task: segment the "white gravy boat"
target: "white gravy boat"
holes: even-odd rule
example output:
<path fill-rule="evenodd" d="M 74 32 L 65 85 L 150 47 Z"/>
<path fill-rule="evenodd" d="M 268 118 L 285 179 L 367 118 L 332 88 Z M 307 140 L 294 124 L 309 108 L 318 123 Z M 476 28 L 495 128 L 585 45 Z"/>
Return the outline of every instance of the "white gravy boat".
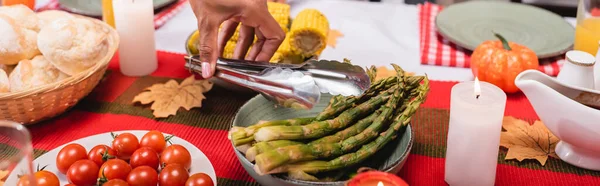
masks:
<path fill-rule="evenodd" d="M 516 86 L 524 93 L 534 108 L 535 111 L 543 122 L 551 132 L 561 140 L 556 146 L 555 150 L 558 156 L 566 162 L 579 167 L 592 170 L 600 170 L 600 110 L 585 105 L 580 102 L 585 102 L 589 105 L 599 106 L 600 98 L 600 91 L 575 87 L 561 83 L 554 78 L 547 75 L 537 70 L 528 70 L 521 73 L 516 77 L 515 82 Z"/>

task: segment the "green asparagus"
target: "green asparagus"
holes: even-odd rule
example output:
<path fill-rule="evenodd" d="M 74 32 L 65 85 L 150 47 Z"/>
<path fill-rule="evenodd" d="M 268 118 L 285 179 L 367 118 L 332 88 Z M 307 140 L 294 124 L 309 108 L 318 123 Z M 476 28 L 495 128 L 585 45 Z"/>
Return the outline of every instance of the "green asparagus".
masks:
<path fill-rule="evenodd" d="M 295 145 L 301 144 L 301 142 L 292 141 L 288 140 L 274 140 L 276 141 L 259 142 L 255 144 L 254 145 L 254 146 L 248 149 L 245 154 L 246 158 L 251 162 L 253 162 L 255 158 L 255 156 L 261 153 L 281 147 Z"/>
<path fill-rule="evenodd" d="M 304 125 L 312 122 L 316 118 L 312 117 L 305 118 L 296 118 L 283 120 L 267 121 L 266 122 L 262 121 L 254 125 L 245 128 L 243 127 L 235 127 L 230 130 L 230 138 L 235 146 L 246 144 L 254 141 L 254 133 L 259 129 L 263 127 L 272 126 L 289 126 Z"/>
<path fill-rule="evenodd" d="M 261 170 L 255 167 L 255 170 L 261 175 L 288 172 L 290 177 L 294 179 L 307 179 L 312 180 L 317 178 L 309 176 L 307 173 L 315 173 L 334 170 L 359 163 L 371 156 L 391 140 L 397 136 L 400 129 L 406 127 L 412 117 L 420 105 L 420 104 L 424 102 L 427 96 L 429 89 L 429 81 L 426 76 L 423 81 L 424 82 L 419 88 L 419 94 L 415 99 L 411 100 L 404 111 L 394 119 L 394 124 L 373 141 L 363 146 L 355 152 L 344 155 L 329 161 L 311 161 L 296 163 L 278 167 L 268 172 L 261 172 Z"/>
<path fill-rule="evenodd" d="M 381 112 L 384 108 L 380 108 L 373 113 L 367 117 L 362 119 L 352 126 L 349 127 L 332 135 L 326 136 L 310 142 L 309 144 L 328 143 L 334 143 L 339 142 L 349 137 L 357 134 L 361 131 L 363 130 L 370 125 Z"/>
<path fill-rule="evenodd" d="M 289 146 L 270 151 L 265 152 L 256 156 L 256 164 L 255 166 L 263 172 L 265 172 L 282 165 L 286 163 L 292 163 L 302 161 L 334 157 L 344 154 L 368 142 L 377 136 L 380 130 L 387 125 L 389 120 L 393 115 L 395 110 L 399 103 L 404 97 L 404 90 L 405 84 L 404 71 L 398 66 L 394 64 L 398 77 L 398 86 L 402 87 L 393 93 L 392 97 L 386 104 L 382 106 L 382 111 L 367 128 L 363 130 L 357 135 L 348 138 L 340 142 L 330 143 L 314 143 L 306 145 L 301 145 Z"/>
<path fill-rule="evenodd" d="M 322 137 L 334 131 L 344 128 L 350 124 L 366 115 L 375 111 L 379 106 L 387 101 L 392 93 L 398 89 L 398 86 L 392 86 L 390 89 L 362 104 L 347 110 L 334 119 L 314 122 L 303 126 L 270 126 L 261 128 L 255 133 L 254 138 L 257 142 L 264 141 L 268 141 L 284 139 L 294 140 L 299 139 L 308 139 Z"/>

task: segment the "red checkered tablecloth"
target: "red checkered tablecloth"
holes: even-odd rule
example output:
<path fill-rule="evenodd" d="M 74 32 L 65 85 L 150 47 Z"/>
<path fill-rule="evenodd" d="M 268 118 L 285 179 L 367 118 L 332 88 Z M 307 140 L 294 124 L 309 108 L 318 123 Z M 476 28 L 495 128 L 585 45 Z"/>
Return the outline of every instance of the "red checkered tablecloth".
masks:
<path fill-rule="evenodd" d="M 31 132 L 36 157 L 65 143 L 88 136 L 107 132 L 125 130 L 158 130 L 178 136 L 197 146 L 211 161 L 218 177 L 218 185 L 253 186 L 259 184 L 243 170 L 234 153 L 234 149 L 227 137 L 227 132 L 237 111 L 247 100 L 256 95 L 235 92 L 216 86 L 206 94 L 201 108 L 195 108 L 188 111 L 181 109 L 177 115 L 162 119 L 155 119 L 147 106 L 132 103 L 133 97 L 148 87 L 156 83 L 163 83 L 171 79 L 181 80 L 191 75 L 184 67 L 184 55 L 158 51 L 158 69 L 149 76 L 139 77 L 127 77 L 119 72 L 118 57 L 114 58 L 105 77 L 91 94 L 77 104 L 74 108 L 55 118 L 28 127 Z M 430 85 L 430 92 L 426 101 L 412 118 L 411 123 L 415 135 L 413 147 L 403 168 L 398 175 L 414 186 L 445 186 L 444 177 L 444 167 L 449 115 L 451 87 L 458 82 L 438 81 L 431 80 Z M 496 182 L 498 186 L 508 185 L 513 186 L 585 186 L 600 185 L 600 172 L 581 169 L 551 157 L 544 167 L 534 160 L 519 162 L 512 160 L 504 160 L 507 150 L 501 149 L 499 153 Z M 531 121 L 539 119 L 526 97 L 521 93 L 508 95 L 505 115 Z M 111 142 L 100 142 L 107 144 Z"/>
<path fill-rule="evenodd" d="M 430 3 L 418 4 L 420 41 L 421 63 L 425 65 L 430 65 L 454 67 L 465 68 L 470 68 L 470 57 L 471 51 L 463 48 L 447 40 L 436 31 L 435 18 L 437 15 L 443 8 L 442 6 Z M 539 70 L 551 76 L 557 76 L 563 63 L 564 57 L 562 56 L 558 56 L 552 58 L 540 59 L 540 65 Z"/>
<path fill-rule="evenodd" d="M 154 20 L 155 24 L 155 28 L 158 28 L 165 24 L 166 22 L 178 13 L 179 13 L 184 6 L 188 1 L 189 0 L 178 0 L 178 1 L 161 9 L 161 11 L 155 14 Z M 37 10 L 38 11 L 51 10 L 57 10 L 61 9 L 60 5 L 58 0 L 51 0 L 49 3 L 42 7 Z"/>

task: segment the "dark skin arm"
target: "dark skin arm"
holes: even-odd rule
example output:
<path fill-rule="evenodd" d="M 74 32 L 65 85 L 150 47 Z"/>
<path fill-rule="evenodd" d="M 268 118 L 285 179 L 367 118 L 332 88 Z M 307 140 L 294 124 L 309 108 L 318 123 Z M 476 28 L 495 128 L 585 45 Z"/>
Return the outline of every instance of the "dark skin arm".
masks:
<path fill-rule="evenodd" d="M 233 56 L 234 59 L 242 59 L 256 61 L 269 61 L 285 37 L 285 34 L 279 25 L 272 16 L 268 12 L 266 0 L 190 0 L 191 6 L 198 21 L 199 39 L 199 53 L 202 64 L 202 74 L 203 78 L 209 78 L 213 76 L 217 60 L 224 48 L 226 43 L 235 31 L 236 27 L 240 24 L 239 37 Z M 255 34 L 258 39 L 250 51 L 248 50 L 254 39 Z M 269 1 L 284 2 L 286 0 L 271 0 Z M 223 26 L 219 33 L 219 25 Z"/>

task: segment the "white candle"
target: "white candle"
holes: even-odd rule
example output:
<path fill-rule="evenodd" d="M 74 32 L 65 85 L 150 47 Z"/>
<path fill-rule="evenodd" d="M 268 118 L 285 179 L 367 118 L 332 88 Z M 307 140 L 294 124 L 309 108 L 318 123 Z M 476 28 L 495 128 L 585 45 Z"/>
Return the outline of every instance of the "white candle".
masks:
<path fill-rule="evenodd" d="M 157 67 L 157 58 L 156 54 L 154 32 L 155 32 L 154 23 L 154 13 L 153 0 L 113 0 L 113 9 L 116 28 L 120 37 L 119 53 L 120 69 L 123 74 L 129 76 L 141 76 L 148 75 L 155 71 Z"/>
<path fill-rule="evenodd" d="M 455 85 L 451 91 L 451 97 L 450 114 L 447 144 L 445 171 L 445 181 L 452 186 L 494 186 L 499 146 L 500 136 L 506 101 L 506 94 L 499 88 L 487 82 L 479 82 L 477 78 L 476 81 L 465 82 Z"/>

